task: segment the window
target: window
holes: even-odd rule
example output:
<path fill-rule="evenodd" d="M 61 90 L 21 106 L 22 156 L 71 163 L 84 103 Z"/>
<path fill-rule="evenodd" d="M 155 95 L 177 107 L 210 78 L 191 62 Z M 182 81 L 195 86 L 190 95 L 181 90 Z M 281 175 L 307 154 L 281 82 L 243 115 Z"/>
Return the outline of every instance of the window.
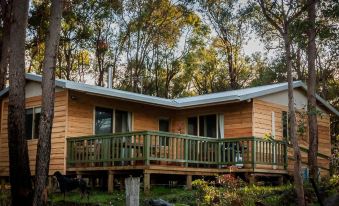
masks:
<path fill-rule="evenodd" d="M 126 111 L 115 110 L 107 108 L 97 107 L 95 109 L 95 134 L 106 134 L 120 132 L 127 132 L 132 130 L 131 128 L 132 122 L 131 117 L 131 113 Z"/>
<path fill-rule="evenodd" d="M 217 128 L 216 115 L 207 115 L 205 116 L 200 116 L 199 119 L 199 136 L 211 137 L 216 138 L 217 136 Z"/>
<path fill-rule="evenodd" d="M 26 139 L 28 140 L 33 139 L 37 139 L 38 137 L 39 132 L 39 128 L 41 109 L 40 107 L 35 107 L 37 108 L 30 108 L 25 110 L 25 119 L 26 123 L 25 127 L 26 131 Z"/>
<path fill-rule="evenodd" d="M 131 131 L 131 127 L 130 123 L 131 121 L 129 115 L 129 113 L 125 111 L 121 111 L 117 110 L 115 112 L 115 132 L 126 132 Z"/>
<path fill-rule="evenodd" d="M 160 119 L 159 122 L 159 131 L 168 132 L 169 132 L 169 119 Z"/>
<path fill-rule="evenodd" d="M 207 137 L 211 137 L 216 138 L 217 136 L 217 115 L 215 114 L 211 114 L 213 115 L 204 115 L 196 117 L 192 117 L 188 118 L 188 128 L 187 133 L 191 135 L 203 136 Z"/>
<path fill-rule="evenodd" d="M 282 114 L 282 122 L 283 134 L 283 138 L 287 141 L 289 141 L 289 130 L 288 117 L 288 113 L 285 111 L 283 111 Z"/>
<path fill-rule="evenodd" d="M 159 131 L 168 132 L 169 132 L 170 123 L 169 119 L 159 119 Z M 169 138 L 167 137 L 160 137 L 160 140 L 161 146 L 169 146 Z"/>
<path fill-rule="evenodd" d="M 100 107 L 96 107 L 95 112 L 95 134 L 106 134 L 111 133 L 113 132 L 112 128 L 113 122 L 113 109 L 102 108 Z"/>
<path fill-rule="evenodd" d="M 192 135 L 196 135 L 197 137 L 198 133 L 198 128 L 197 130 L 198 126 L 197 128 L 198 122 L 198 118 L 196 117 L 192 117 L 188 118 L 188 134 Z"/>

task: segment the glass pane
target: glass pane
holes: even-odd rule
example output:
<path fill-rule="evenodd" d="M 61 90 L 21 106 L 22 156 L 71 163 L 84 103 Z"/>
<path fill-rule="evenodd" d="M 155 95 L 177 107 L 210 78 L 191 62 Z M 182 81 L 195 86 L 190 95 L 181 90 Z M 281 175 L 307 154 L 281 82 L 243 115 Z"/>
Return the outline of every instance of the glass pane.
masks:
<path fill-rule="evenodd" d="M 34 134 L 33 138 L 38 138 L 39 134 L 38 136 L 39 132 L 39 127 L 41 112 L 41 108 L 35 108 L 34 111 Z"/>
<path fill-rule="evenodd" d="M 97 107 L 95 109 L 95 134 L 105 134 L 112 133 L 112 127 L 113 113 L 113 109 L 110 109 Z"/>
<path fill-rule="evenodd" d="M 169 132 L 169 120 L 167 119 L 160 119 L 159 122 L 159 131 L 168 132 Z"/>
<path fill-rule="evenodd" d="M 199 136 L 211 137 L 216 138 L 217 134 L 216 128 L 216 115 L 212 114 L 214 115 L 210 115 L 200 116 L 199 119 Z"/>
<path fill-rule="evenodd" d="M 159 122 L 159 131 L 168 132 L 169 132 L 169 120 L 167 119 L 160 119 Z M 161 137 L 161 146 L 169 146 L 169 138 L 163 137 Z"/>
<path fill-rule="evenodd" d="M 25 120 L 25 126 L 26 138 L 27 140 L 32 139 L 33 132 L 32 134 L 33 126 L 33 109 L 26 109 Z"/>
<path fill-rule="evenodd" d="M 115 132 L 127 132 L 129 131 L 128 118 L 128 112 L 124 111 L 122 111 L 116 110 L 115 115 Z"/>
<path fill-rule="evenodd" d="M 286 111 L 283 111 L 282 114 L 283 134 L 283 138 L 286 140 L 288 140 L 288 116 Z"/>
<path fill-rule="evenodd" d="M 197 135 L 197 117 L 192 117 L 188 118 L 188 134 L 191 135 Z"/>

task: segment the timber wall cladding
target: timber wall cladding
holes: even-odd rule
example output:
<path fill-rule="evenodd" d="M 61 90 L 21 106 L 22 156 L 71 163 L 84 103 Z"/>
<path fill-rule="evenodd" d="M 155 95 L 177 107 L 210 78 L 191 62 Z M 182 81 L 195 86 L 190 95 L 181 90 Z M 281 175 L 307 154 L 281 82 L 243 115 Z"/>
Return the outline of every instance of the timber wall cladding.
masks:
<path fill-rule="evenodd" d="M 56 171 L 64 171 L 64 162 L 65 140 L 66 116 L 67 100 L 66 95 L 68 91 L 56 92 L 54 120 L 52 129 L 51 148 L 51 152 L 50 169 L 49 174 L 52 175 Z M 0 140 L 0 176 L 9 176 L 8 141 L 7 128 L 8 106 L 8 99 L 4 100 L 4 104 L 1 123 Z M 31 172 L 34 176 L 35 172 L 35 165 L 37 146 L 38 139 L 34 139 L 27 141 L 29 153 L 30 166 Z M 26 108 L 37 107 L 41 107 L 41 96 L 37 97 L 26 98 Z"/>
<path fill-rule="evenodd" d="M 208 106 L 197 108 L 179 110 L 173 115 L 172 124 L 172 131 L 178 133 L 186 133 L 187 129 L 187 118 L 193 116 L 211 114 L 224 114 L 224 138 L 243 137 L 247 137 L 252 136 L 252 103 L 244 102 L 240 102 L 233 104 L 227 104 Z"/>
<path fill-rule="evenodd" d="M 275 127 L 276 139 L 282 140 L 282 111 L 286 111 L 288 110 L 287 106 L 280 105 L 266 102 L 259 100 L 253 99 L 253 130 L 254 136 L 263 137 L 267 134 L 272 134 L 272 112 L 274 112 L 275 118 Z M 318 118 L 318 123 L 319 153 L 326 154 L 324 155 L 330 156 L 331 152 L 330 143 L 330 129 L 329 127 L 330 123 L 330 119 L 328 114 L 322 113 Z M 299 145 L 302 147 L 307 148 L 309 147 L 308 142 L 307 115 L 304 120 L 305 132 L 303 136 L 299 138 Z M 322 158 L 318 157 L 318 162 L 319 166 L 325 168 L 329 169 L 329 160 Z M 302 161 L 307 164 L 307 153 L 302 151 Z M 288 151 L 288 156 L 290 160 L 293 158 L 293 151 L 290 147 Z M 293 170 L 293 161 L 289 161 L 288 166 L 289 170 Z M 300 115 L 297 115 L 297 122 L 301 119 Z"/>
<path fill-rule="evenodd" d="M 151 130 L 158 130 L 158 122 L 159 118 L 163 117 L 167 117 L 171 118 L 173 111 L 169 110 L 169 109 L 153 106 L 132 102 L 115 99 L 111 99 L 97 96 L 84 94 L 79 92 L 69 91 L 68 125 L 67 133 L 67 137 L 74 137 L 88 135 L 93 135 L 94 133 L 93 126 L 94 128 L 94 112 L 95 107 L 102 107 L 115 109 L 125 111 L 132 112 L 132 127 L 134 131 Z"/>

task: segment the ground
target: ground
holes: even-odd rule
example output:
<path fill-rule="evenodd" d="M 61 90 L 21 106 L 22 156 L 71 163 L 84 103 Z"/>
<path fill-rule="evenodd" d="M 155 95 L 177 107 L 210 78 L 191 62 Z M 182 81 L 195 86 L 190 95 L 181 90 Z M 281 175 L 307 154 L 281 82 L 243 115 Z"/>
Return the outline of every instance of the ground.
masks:
<path fill-rule="evenodd" d="M 268 206 L 291 206 L 296 204 L 296 196 L 293 189 L 293 185 L 289 183 L 281 186 L 251 186 L 246 183 L 227 177 L 217 183 L 215 182 L 209 182 L 202 180 L 193 181 L 194 189 L 190 191 L 182 187 L 174 188 L 154 186 L 146 196 L 141 190 L 140 203 L 141 206 L 147 206 L 146 202 L 151 199 L 162 199 L 174 204 L 176 206 L 219 206 L 225 206 L 229 205 L 236 206 L 255 206 L 259 205 Z M 121 206 L 125 205 L 125 195 L 123 191 L 116 190 L 111 194 L 102 191 L 92 190 L 88 201 L 87 198 L 81 198 L 79 192 L 75 191 L 67 194 L 64 202 L 63 195 L 57 192 L 49 195 L 50 205 L 57 206 L 104 206 Z M 332 197 L 339 194 L 339 176 L 335 176 L 318 184 L 322 197 L 325 202 L 328 197 Z M 316 206 L 318 205 L 314 190 L 310 184 L 306 183 L 305 188 L 306 200 L 309 206 Z M 8 206 L 9 191 L 2 189 L 0 192 L 0 205 Z M 331 205 L 337 205 L 335 203 Z"/>

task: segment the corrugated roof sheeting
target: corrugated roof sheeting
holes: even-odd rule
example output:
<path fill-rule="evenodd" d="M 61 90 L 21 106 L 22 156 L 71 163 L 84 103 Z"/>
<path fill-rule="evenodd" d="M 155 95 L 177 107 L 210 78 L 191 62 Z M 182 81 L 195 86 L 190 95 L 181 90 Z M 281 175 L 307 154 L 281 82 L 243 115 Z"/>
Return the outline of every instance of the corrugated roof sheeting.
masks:
<path fill-rule="evenodd" d="M 274 93 L 283 91 L 288 89 L 288 83 L 279 83 L 275 84 L 241 89 L 228 91 L 182 98 L 172 99 L 167 99 L 125 91 L 90 85 L 61 79 L 56 79 L 56 86 L 76 91 L 93 94 L 139 102 L 180 109 L 181 108 L 200 106 L 210 104 L 222 103 L 227 102 L 232 102 L 243 101 L 254 98 Z M 327 108 L 335 114 L 339 116 L 339 112 L 333 107 L 325 100 L 318 95 L 316 97 L 319 102 L 320 102 Z M 41 82 L 43 78 L 39 75 L 29 73 L 25 75 L 27 80 Z M 307 92 L 307 87 L 303 82 L 299 81 L 295 81 L 293 84 L 294 88 L 302 87 Z M 8 92 L 8 87 L 0 92 L 0 97 Z"/>

